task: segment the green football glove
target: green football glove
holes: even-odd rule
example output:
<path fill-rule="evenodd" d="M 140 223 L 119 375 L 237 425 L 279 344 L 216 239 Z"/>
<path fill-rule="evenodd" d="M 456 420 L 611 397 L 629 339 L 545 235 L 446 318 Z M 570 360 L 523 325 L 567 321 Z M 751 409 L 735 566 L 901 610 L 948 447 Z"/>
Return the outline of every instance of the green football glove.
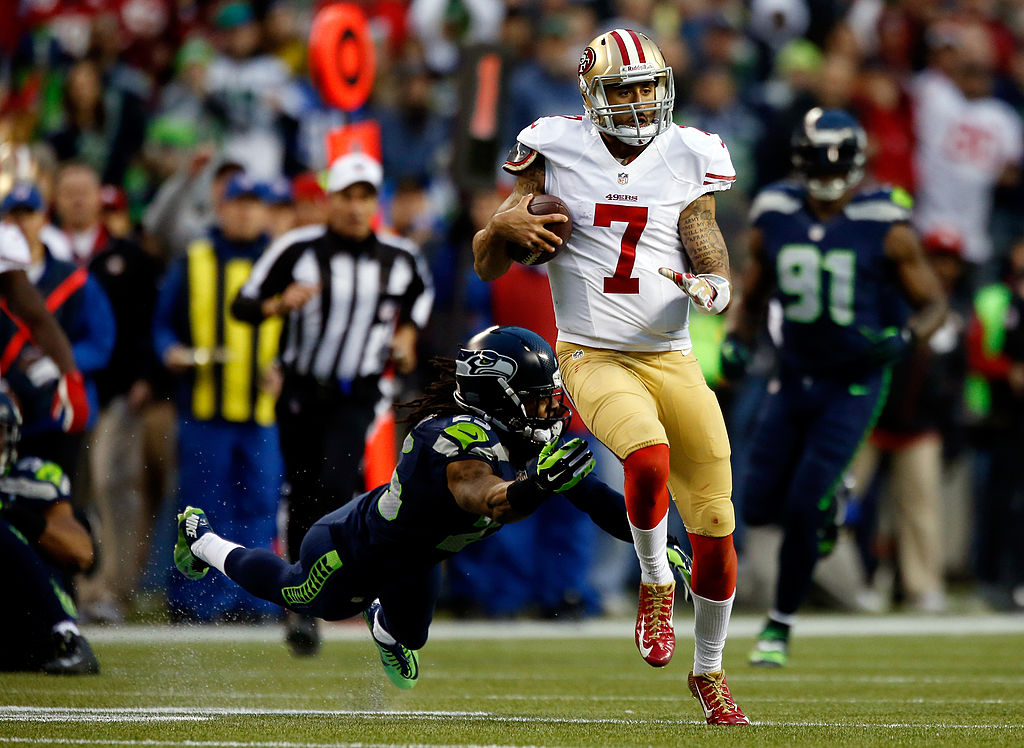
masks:
<path fill-rule="evenodd" d="M 543 491 L 560 493 L 575 487 L 594 467 L 596 462 L 586 440 L 577 437 L 559 446 L 556 441 L 547 443 L 536 458 L 527 465 L 528 479 Z"/>

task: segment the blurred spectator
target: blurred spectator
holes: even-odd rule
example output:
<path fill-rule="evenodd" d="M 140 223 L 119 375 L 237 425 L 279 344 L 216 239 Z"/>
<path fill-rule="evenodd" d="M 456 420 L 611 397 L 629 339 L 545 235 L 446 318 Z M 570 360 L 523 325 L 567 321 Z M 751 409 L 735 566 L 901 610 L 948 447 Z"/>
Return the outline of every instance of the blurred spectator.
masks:
<path fill-rule="evenodd" d="M 175 57 L 174 70 L 174 78 L 161 88 L 158 99 L 158 109 L 160 116 L 169 116 L 181 121 L 190 122 L 198 129 L 205 131 L 210 123 L 210 114 L 205 108 L 206 86 L 206 78 L 209 65 L 214 57 L 215 51 L 205 38 L 197 35 L 191 37 L 179 48 Z"/>
<path fill-rule="evenodd" d="M 134 230 L 128 208 L 128 199 L 123 189 L 113 185 L 104 185 L 101 190 L 101 201 L 102 207 L 101 220 L 104 228 L 110 238 L 125 240 L 131 240 Z"/>
<path fill-rule="evenodd" d="M 869 140 L 867 174 L 877 182 L 902 187 L 913 194 L 916 186 L 914 168 L 915 134 L 913 105 L 910 96 L 904 89 L 900 78 L 889 69 L 879 65 L 870 65 L 861 74 L 859 90 L 852 103 L 853 109 L 862 123 Z"/>
<path fill-rule="evenodd" d="M 27 270 L 29 278 L 47 300 L 47 305 L 71 343 L 75 361 L 84 376 L 89 408 L 86 432 L 71 434 L 63 432 L 61 421 L 53 415 L 51 407 L 61 374 L 54 361 L 27 339 L 17 340 L 19 325 L 8 313 L 0 314 L 0 347 L 12 361 L 4 375 L 21 405 L 24 421 L 22 432 L 26 451 L 57 463 L 73 480 L 77 470 L 79 450 L 87 434 L 95 426 L 98 415 L 98 394 L 95 378 L 107 367 L 114 346 L 115 326 L 113 312 L 101 287 L 86 271 L 72 263 L 55 259 L 39 236 L 46 219 L 42 197 L 33 185 L 21 185 L 8 194 L 0 208 L 6 220 L 19 227 L 28 244 L 32 260 Z"/>
<path fill-rule="evenodd" d="M 252 6 L 243 0 L 229 0 L 218 7 L 213 21 L 216 27 L 218 53 L 208 66 L 206 80 L 207 106 L 222 134 L 222 146 L 226 157 L 240 161 L 252 177 L 259 179 L 270 179 L 283 171 L 284 145 L 278 122 L 281 102 L 289 75 L 281 61 L 260 51 L 261 31 Z"/>
<path fill-rule="evenodd" d="M 433 216 L 430 211 L 429 195 L 423 182 L 414 178 L 407 178 L 399 180 L 391 201 L 389 216 L 389 228 L 395 235 L 412 242 L 421 249 L 434 242 L 435 227 L 432 223 Z"/>
<path fill-rule="evenodd" d="M 314 174 L 307 173 L 296 176 L 292 183 L 292 192 L 295 209 L 295 228 L 299 227 L 324 224 L 327 219 L 327 196 Z"/>
<path fill-rule="evenodd" d="M 982 265 L 993 258 L 993 249 L 990 234 L 990 221 L 994 187 L 1017 181 L 1024 147 L 1024 126 L 1019 115 L 1007 105 L 991 97 L 994 57 L 986 37 L 975 29 L 955 28 L 942 37 L 939 52 L 952 54 L 947 71 L 934 66 L 918 75 L 914 90 L 918 190 L 914 218 L 916 225 L 923 228 L 947 221 L 961 233 L 964 243 L 964 257 L 973 273 L 985 280 L 988 273 Z"/>
<path fill-rule="evenodd" d="M 458 62 L 460 46 L 475 43 L 493 42 L 497 40 L 506 10 L 505 4 L 497 0 L 466 0 L 454 4 L 446 0 L 412 0 L 408 13 L 408 22 L 423 48 L 426 63 L 432 72 L 446 74 L 454 72 Z"/>
<path fill-rule="evenodd" d="M 858 491 L 864 493 L 885 459 L 884 473 L 888 477 L 878 536 L 870 544 L 883 552 L 895 544 L 904 603 L 913 611 L 936 613 L 946 609 L 943 561 L 943 517 L 944 447 L 948 440 L 954 447 L 963 426 L 963 394 L 966 371 L 966 319 L 953 311 L 927 342 L 920 342 L 893 367 L 889 396 L 872 434 L 861 447 L 850 468 Z M 922 245 L 947 297 L 951 297 L 963 271 L 962 241 L 955 230 L 939 227 L 922 237 Z M 870 527 L 861 529 L 874 536 Z"/>
<path fill-rule="evenodd" d="M 291 184 L 286 177 L 278 177 L 267 184 L 264 197 L 267 207 L 267 231 L 272 241 L 296 227 L 296 215 Z"/>
<path fill-rule="evenodd" d="M 451 139 L 451 117 L 439 109 L 438 83 L 424 67 L 411 66 L 401 72 L 402 92 L 395 106 L 374 110 L 374 115 L 386 137 L 382 138 L 382 163 L 387 181 L 393 184 L 405 177 L 427 180 L 443 178 L 446 170 L 445 162 Z"/>
<path fill-rule="evenodd" d="M 121 621 L 145 559 L 145 537 L 156 507 L 143 500 L 143 410 L 152 403 L 159 364 L 153 351 L 151 331 L 160 265 L 128 236 L 115 237 L 107 230 L 104 213 L 121 214 L 121 228 L 130 230 L 126 197 L 113 186 L 102 188 L 95 172 L 86 165 L 69 165 L 61 171 L 57 185 L 57 215 L 73 250 L 69 260 L 86 269 L 103 289 L 113 311 L 116 333 L 109 363 L 94 376 L 98 392 L 99 417 L 88 445 L 88 472 L 77 481 L 76 490 L 97 515 L 102 559 L 97 574 L 81 582 L 83 615 L 94 620 Z M 105 211 L 105 192 L 112 210 Z"/>
<path fill-rule="evenodd" d="M 231 177 L 243 171 L 243 167 L 235 160 L 214 160 L 212 150 L 204 147 L 194 152 L 187 166 L 160 187 L 144 214 L 143 225 L 147 234 L 153 242 L 158 255 L 166 260 L 181 256 L 195 237 L 206 233 L 213 223 L 226 186 Z"/>
<path fill-rule="evenodd" d="M 1024 506 L 1021 498 L 1024 485 L 1020 463 L 1024 447 L 1024 292 L 1024 239 L 1018 239 L 1009 252 L 1002 281 L 981 287 L 975 298 L 974 313 L 968 335 L 968 348 L 971 373 L 968 391 L 969 405 L 978 422 L 975 441 L 978 470 L 974 529 L 976 574 L 991 602 L 998 608 L 1024 607 Z"/>
<path fill-rule="evenodd" d="M 533 59 L 526 62 L 512 73 L 508 82 L 502 126 L 503 130 L 502 143 L 514 142 L 516 134 L 541 116 L 560 115 L 577 115 L 583 111 L 578 80 L 579 50 L 595 35 L 587 28 L 583 42 L 571 37 L 568 19 L 562 15 L 550 15 L 540 19 Z"/>
<path fill-rule="evenodd" d="M 242 173 L 233 175 L 228 182 L 217 210 L 218 224 L 191 244 L 186 255 L 174 261 L 161 285 L 152 334 L 156 351 L 166 366 L 178 376 L 178 388 L 179 512 L 197 496 L 208 497 L 210 520 L 229 528 L 231 537 L 244 538 L 245 546 L 269 548 L 276 535 L 276 515 L 283 469 L 274 414 L 275 391 L 270 390 L 268 375 L 276 352 L 281 323 L 275 318 L 254 327 L 232 317 L 228 311 L 230 301 L 248 276 L 253 263 L 267 246 L 264 188 Z M 174 574 L 168 596 L 173 618 L 180 620 L 257 620 L 273 614 L 273 607 L 225 581 L 197 588 Z"/>
<path fill-rule="evenodd" d="M 63 123 L 57 131 L 50 134 L 48 139 L 60 160 L 77 159 L 89 164 L 101 175 L 103 182 L 121 184 L 132 159 L 141 147 L 146 118 L 142 103 L 136 95 L 105 85 L 97 64 L 91 60 L 85 59 L 74 63 L 68 71 L 64 87 Z"/>
<path fill-rule="evenodd" d="M 823 60 L 820 50 L 809 41 L 797 40 L 786 45 L 775 59 L 775 72 L 773 77 L 762 85 L 756 94 L 757 110 L 764 124 L 764 134 L 756 149 L 756 184 L 758 188 L 786 177 L 790 172 L 790 139 L 806 112 L 817 104 L 817 94 Z"/>

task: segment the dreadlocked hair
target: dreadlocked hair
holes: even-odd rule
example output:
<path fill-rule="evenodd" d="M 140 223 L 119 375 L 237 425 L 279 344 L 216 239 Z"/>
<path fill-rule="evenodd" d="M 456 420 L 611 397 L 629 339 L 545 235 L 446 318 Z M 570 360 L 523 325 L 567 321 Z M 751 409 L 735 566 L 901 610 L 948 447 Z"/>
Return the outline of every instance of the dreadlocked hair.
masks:
<path fill-rule="evenodd" d="M 454 358 L 442 356 L 434 356 L 429 362 L 436 374 L 436 378 L 425 387 L 423 395 L 415 399 L 397 404 L 397 408 L 411 411 L 397 422 L 415 424 L 429 416 L 457 414 L 466 412 L 455 402 L 454 395 L 456 389 L 455 366 L 456 362 Z"/>

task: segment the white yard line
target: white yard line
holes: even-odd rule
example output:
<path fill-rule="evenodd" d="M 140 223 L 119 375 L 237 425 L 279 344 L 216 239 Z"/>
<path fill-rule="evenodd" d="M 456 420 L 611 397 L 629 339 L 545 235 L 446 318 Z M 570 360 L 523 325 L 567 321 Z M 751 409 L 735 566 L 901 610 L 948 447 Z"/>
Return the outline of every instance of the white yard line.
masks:
<path fill-rule="evenodd" d="M 1024 614 L 992 614 L 931 617 L 916 615 L 889 614 L 880 616 L 862 615 L 810 615 L 802 617 L 798 623 L 800 638 L 835 636 L 853 637 L 880 636 L 976 635 L 1024 634 Z M 514 622 L 474 621 L 462 622 L 440 621 L 431 625 L 430 636 L 432 641 L 571 639 L 607 639 L 633 636 L 633 621 L 600 619 L 577 622 L 553 623 L 532 621 Z M 262 642 L 278 642 L 283 637 L 279 625 L 247 626 L 218 624 L 201 626 L 129 625 L 114 627 L 84 626 L 89 640 L 97 642 L 138 642 L 159 644 L 201 641 Z M 357 625 L 349 623 L 331 624 L 321 627 L 325 639 L 350 641 L 367 639 L 365 627 L 360 620 Z M 763 625 L 763 616 L 733 616 L 728 635 L 738 637 L 755 637 Z M 692 627 L 681 610 L 677 619 L 679 632 L 687 631 Z"/>
<path fill-rule="evenodd" d="M 373 710 L 359 709 L 345 710 L 269 709 L 245 707 L 136 707 L 114 708 L 10 706 L 0 706 L 0 722 L 44 721 L 85 721 L 93 717 L 97 721 L 126 721 L 130 718 L 146 721 L 157 719 L 213 719 L 219 717 L 251 716 L 318 717 L 351 717 L 370 720 L 467 721 L 506 724 L 542 724 L 689 725 L 704 724 L 699 720 L 624 718 L 574 718 L 537 715 L 512 716 L 480 711 L 440 710 Z M 888 723 L 809 721 L 769 721 L 755 721 L 755 725 L 781 727 L 809 727 L 850 728 L 996 730 L 1024 731 L 1024 723 L 989 724 L 893 722 Z M 245 746 L 290 745 L 285 743 L 240 742 L 236 743 L 200 743 L 180 742 L 172 745 L 241 745 Z"/>

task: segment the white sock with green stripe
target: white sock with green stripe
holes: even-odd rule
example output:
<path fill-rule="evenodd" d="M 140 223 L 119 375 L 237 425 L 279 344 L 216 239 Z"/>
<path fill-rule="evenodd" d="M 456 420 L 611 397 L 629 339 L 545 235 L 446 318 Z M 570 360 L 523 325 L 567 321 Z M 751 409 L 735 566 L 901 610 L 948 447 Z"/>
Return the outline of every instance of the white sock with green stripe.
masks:
<path fill-rule="evenodd" d="M 232 550 L 244 547 L 226 540 L 212 532 L 207 532 L 193 543 L 190 549 L 195 557 L 226 574 L 224 566 L 228 555 Z"/>

